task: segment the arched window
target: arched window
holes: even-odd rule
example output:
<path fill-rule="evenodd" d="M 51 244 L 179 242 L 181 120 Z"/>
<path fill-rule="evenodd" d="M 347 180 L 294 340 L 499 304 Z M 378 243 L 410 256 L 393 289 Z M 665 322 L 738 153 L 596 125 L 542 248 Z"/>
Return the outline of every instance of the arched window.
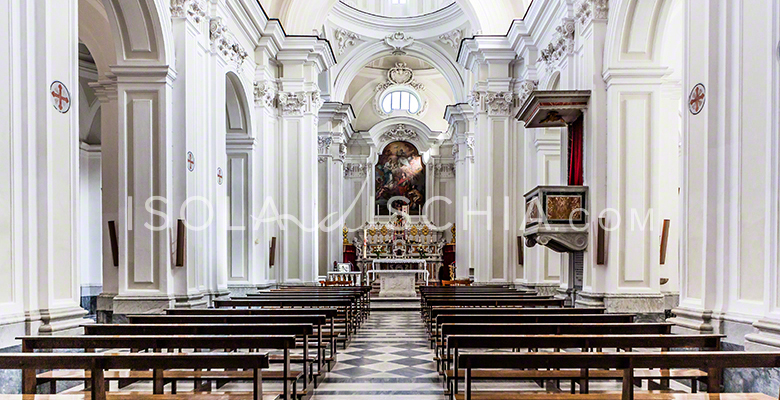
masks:
<path fill-rule="evenodd" d="M 415 93 L 405 90 L 397 90 L 385 94 L 381 101 L 382 110 L 386 113 L 389 114 L 396 110 L 403 110 L 416 115 L 420 110 L 420 100 Z"/>

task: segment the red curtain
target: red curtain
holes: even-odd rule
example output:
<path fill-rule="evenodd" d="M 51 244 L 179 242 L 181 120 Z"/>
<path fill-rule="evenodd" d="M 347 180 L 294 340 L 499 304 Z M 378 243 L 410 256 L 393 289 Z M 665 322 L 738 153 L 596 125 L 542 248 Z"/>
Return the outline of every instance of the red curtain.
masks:
<path fill-rule="evenodd" d="M 583 116 L 581 116 L 570 125 L 569 126 L 569 141 L 568 145 L 569 153 L 568 185 L 573 186 L 578 186 L 583 185 L 584 181 L 583 174 Z"/>

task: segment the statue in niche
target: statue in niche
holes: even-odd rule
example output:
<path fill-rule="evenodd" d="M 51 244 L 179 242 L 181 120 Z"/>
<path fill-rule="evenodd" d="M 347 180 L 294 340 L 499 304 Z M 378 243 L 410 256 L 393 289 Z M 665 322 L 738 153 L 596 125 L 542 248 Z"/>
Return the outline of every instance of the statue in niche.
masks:
<path fill-rule="evenodd" d="M 425 168 L 419 151 L 410 142 L 396 141 L 387 145 L 380 156 L 375 169 L 375 183 L 376 191 L 375 196 L 377 204 L 377 215 L 390 215 L 388 200 L 394 197 L 405 197 L 409 200 L 408 205 L 408 215 L 421 215 L 422 209 L 426 199 L 425 194 Z M 392 205 L 397 211 L 404 203 L 399 201 Z"/>

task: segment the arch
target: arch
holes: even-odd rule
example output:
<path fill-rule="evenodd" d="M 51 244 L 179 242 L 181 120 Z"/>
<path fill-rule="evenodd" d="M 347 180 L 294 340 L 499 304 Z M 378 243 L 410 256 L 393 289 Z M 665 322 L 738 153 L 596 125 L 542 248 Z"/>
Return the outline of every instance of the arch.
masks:
<path fill-rule="evenodd" d="M 245 90 L 240 78 L 233 72 L 227 72 L 226 77 L 226 133 L 233 134 L 249 135 L 250 132 L 249 125 L 250 114 Z"/>
<path fill-rule="evenodd" d="M 103 0 L 113 36 L 117 65 L 164 65 L 173 67 L 175 54 L 173 48 L 173 42 L 169 6 L 165 0 Z"/>
<path fill-rule="evenodd" d="M 654 2 L 642 2 L 638 0 L 618 0 L 610 4 L 610 10 L 604 54 L 604 70 L 607 71 L 612 68 L 663 67 L 660 63 L 660 48 L 663 40 L 665 27 L 672 7 L 677 0 L 665 0 Z"/>
<path fill-rule="evenodd" d="M 479 31 L 483 34 L 505 34 L 511 23 L 515 19 L 523 17 L 530 2 L 523 0 L 454 0 L 468 17 L 474 31 Z M 288 34 L 309 34 L 323 26 L 332 7 L 336 4 L 339 0 L 265 0 L 263 3 L 270 15 L 278 17 L 282 22 Z"/>
<path fill-rule="evenodd" d="M 368 130 L 371 139 L 377 150 L 376 155 L 380 154 L 387 144 L 399 140 L 397 139 L 382 138 L 384 134 L 401 124 L 405 125 L 406 128 L 412 130 L 416 135 L 414 138 L 404 139 L 411 143 L 419 150 L 421 154 L 430 150 L 432 146 L 428 145 L 439 138 L 440 132 L 433 131 L 424 123 L 418 119 L 402 116 L 404 117 L 395 117 L 386 119 L 377 123 Z M 377 162 L 374 158 L 373 163 Z"/>
<path fill-rule="evenodd" d="M 78 12 L 79 22 L 79 38 L 89 50 L 95 62 L 98 72 L 98 80 L 105 78 L 110 71 L 110 66 L 116 64 L 116 50 L 111 35 L 107 35 L 106 32 L 111 32 L 111 28 L 106 11 L 100 0 L 79 0 L 79 8 Z"/>
<path fill-rule="evenodd" d="M 392 55 L 392 51 L 382 41 L 372 43 L 365 43 L 354 51 L 355 56 L 348 59 L 338 71 L 335 76 L 332 94 L 333 101 L 344 101 L 350 84 L 365 66 L 371 62 L 384 56 Z M 444 76 L 452 90 L 456 102 L 466 102 L 466 97 L 464 89 L 465 81 L 458 67 L 447 57 L 429 45 L 421 42 L 417 42 L 404 49 L 407 54 L 425 61 L 432 65 Z"/>

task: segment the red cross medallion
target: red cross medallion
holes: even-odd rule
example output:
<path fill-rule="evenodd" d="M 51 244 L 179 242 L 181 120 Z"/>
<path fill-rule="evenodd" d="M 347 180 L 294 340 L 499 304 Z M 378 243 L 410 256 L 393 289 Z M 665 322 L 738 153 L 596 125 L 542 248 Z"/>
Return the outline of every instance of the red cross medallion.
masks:
<path fill-rule="evenodd" d="M 694 115 L 699 114 L 703 109 L 706 102 L 706 89 L 703 84 L 699 83 L 693 87 L 689 96 L 689 111 Z"/>
<path fill-rule="evenodd" d="M 218 167 L 217 171 L 218 183 L 220 185 L 222 185 L 223 181 L 223 172 L 221 168 L 222 167 Z"/>
<path fill-rule="evenodd" d="M 50 93 L 54 108 L 61 113 L 67 113 L 71 107 L 71 103 L 70 94 L 67 88 L 64 84 L 59 81 L 54 81 L 50 87 Z"/>
<path fill-rule="evenodd" d="M 193 153 L 191 151 L 187 153 L 187 167 L 190 172 L 194 171 L 195 166 L 195 162 Z"/>

